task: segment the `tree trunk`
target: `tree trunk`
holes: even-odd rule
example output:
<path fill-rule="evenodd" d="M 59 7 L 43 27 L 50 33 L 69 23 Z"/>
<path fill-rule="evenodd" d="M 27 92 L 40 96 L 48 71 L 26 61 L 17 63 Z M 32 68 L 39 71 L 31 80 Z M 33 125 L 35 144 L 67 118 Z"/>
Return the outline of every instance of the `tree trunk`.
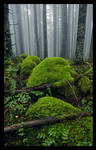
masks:
<path fill-rule="evenodd" d="M 61 42 L 61 49 L 60 56 L 62 57 L 66 57 L 67 47 L 67 4 L 62 4 L 61 9 L 61 17 L 62 21 L 61 30 L 62 31 L 61 34 L 62 37 Z"/>
<path fill-rule="evenodd" d="M 79 62 L 80 60 L 82 64 L 83 60 L 83 49 L 84 45 L 85 31 L 86 19 L 86 15 L 87 5 L 85 4 L 80 4 L 79 7 L 79 14 L 78 27 L 77 40 L 76 51 L 76 55 L 75 53 L 77 60 L 78 64 Z"/>
<path fill-rule="evenodd" d="M 46 13 L 46 4 L 43 4 L 43 24 L 44 38 L 44 57 L 45 59 L 48 55 L 47 48 L 47 26 Z"/>
<path fill-rule="evenodd" d="M 39 46 L 38 33 L 38 29 L 37 20 L 37 16 L 36 5 L 35 3 L 33 9 L 34 7 L 34 32 L 35 30 L 34 34 L 35 32 L 35 37 L 37 48 L 37 56 L 39 56 Z"/>
<path fill-rule="evenodd" d="M 54 57 L 56 57 L 56 46 L 57 40 L 56 42 L 57 35 L 56 24 L 57 24 L 56 11 L 56 4 L 53 4 L 53 41 L 54 53 Z"/>

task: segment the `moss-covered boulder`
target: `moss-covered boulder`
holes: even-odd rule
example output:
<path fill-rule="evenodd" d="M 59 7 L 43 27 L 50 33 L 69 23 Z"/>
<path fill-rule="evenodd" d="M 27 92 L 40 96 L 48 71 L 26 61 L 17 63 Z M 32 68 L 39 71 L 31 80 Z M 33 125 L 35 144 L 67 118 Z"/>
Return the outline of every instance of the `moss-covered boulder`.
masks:
<path fill-rule="evenodd" d="M 24 53 L 22 54 L 21 55 L 17 57 L 17 62 L 18 64 L 23 62 L 23 61 L 28 55 Z"/>
<path fill-rule="evenodd" d="M 49 97 L 49 96 L 47 97 L 43 97 L 39 99 L 38 100 L 36 103 L 30 105 L 29 109 L 27 110 L 26 115 L 28 119 L 28 120 L 37 119 L 42 119 L 50 117 L 52 117 L 60 115 L 66 115 L 79 112 L 82 111 L 78 108 L 76 108 L 70 104 L 59 99 L 53 97 Z"/>
<path fill-rule="evenodd" d="M 78 74 L 77 73 L 71 69 L 69 62 L 65 59 L 60 57 L 50 57 L 52 58 L 47 58 L 42 61 L 39 65 L 34 68 L 31 74 L 28 79 L 27 86 L 27 87 L 31 87 L 36 86 L 43 84 L 53 83 L 55 87 L 56 86 L 65 86 L 67 84 L 67 80 L 71 82 L 74 82 L 74 78 L 73 77 Z"/>
<path fill-rule="evenodd" d="M 28 77 L 32 71 L 34 67 L 40 63 L 40 58 L 37 56 L 27 56 L 23 61 L 21 65 L 21 71 L 20 75 L 21 73 L 21 78 L 23 78 L 27 76 Z"/>
<path fill-rule="evenodd" d="M 78 83 L 78 87 L 79 87 L 82 93 L 86 94 L 89 90 L 91 87 L 91 83 L 90 79 L 86 76 L 83 76 L 83 77 L 79 79 Z"/>

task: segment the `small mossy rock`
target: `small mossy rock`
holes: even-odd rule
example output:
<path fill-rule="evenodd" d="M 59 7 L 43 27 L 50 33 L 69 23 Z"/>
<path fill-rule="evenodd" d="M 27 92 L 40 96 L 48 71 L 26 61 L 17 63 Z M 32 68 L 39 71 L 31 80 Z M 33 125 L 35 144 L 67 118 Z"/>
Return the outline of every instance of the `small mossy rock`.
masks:
<path fill-rule="evenodd" d="M 36 63 L 37 66 L 41 61 L 39 57 L 37 56 L 28 56 L 27 59 L 29 59 Z"/>
<path fill-rule="evenodd" d="M 21 78 L 25 76 L 29 76 L 35 66 L 39 63 L 40 63 L 40 58 L 37 56 L 27 56 L 23 61 L 21 65 L 21 71 L 20 75 L 21 73 Z"/>
<path fill-rule="evenodd" d="M 85 76 L 83 76 L 83 77 L 79 79 L 78 84 L 78 86 L 82 92 L 82 93 L 86 94 L 90 88 L 91 86 L 91 82 L 89 78 Z"/>
<path fill-rule="evenodd" d="M 22 63 L 24 59 L 28 56 L 28 55 L 24 53 L 22 54 L 21 55 L 17 57 L 17 64 Z"/>
<path fill-rule="evenodd" d="M 26 53 L 24 53 L 20 55 L 20 57 L 25 58 L 28 56 Z"/>
<path fill-rule="evenodd" d="M 21 65 L 21 77 L 24 76 L 22 77 L 26 76 L 31 75 L 29 74 L 33 71 L 32 70 L 36 65 L 36 63 L 30 60 L 26 60 L 28 61 L 24 61 Z"/>
<path fill-rule="evenodd" d="M 76 108 L 70 104 L 59 99 L 53 97 L 47 96 L 49 97 L 45 97 L 39 98 L 37 102 L 33 104 L 30 105 L 26 113 L 26 115 L 28 119 L 28 120 L 37 119 L 42 119 L 50 117 L 58 116 L 59 115 L 64 115 L 62 116 L 66 115 L 79 112 L 82 111 L 78 108 Z"/>
<path fill-rule="evenodd" d="M 27 86 L 28 87 L 39 86 L 37 85 L 45 84 L 54 83 L 54 86 L 65 86 L 67 84 L 67 80 L 71 81 L 69 82 L 74 82 L 74 80 L 73 76 L 76 75 L 76 72 L 71 69 L 69 63 L 66 59 L 59 57 L 49 57 L 51 58 L 47 58 L 42 61 L 39 65 L 34 68 L 31 74 L 28 79 Z"/>

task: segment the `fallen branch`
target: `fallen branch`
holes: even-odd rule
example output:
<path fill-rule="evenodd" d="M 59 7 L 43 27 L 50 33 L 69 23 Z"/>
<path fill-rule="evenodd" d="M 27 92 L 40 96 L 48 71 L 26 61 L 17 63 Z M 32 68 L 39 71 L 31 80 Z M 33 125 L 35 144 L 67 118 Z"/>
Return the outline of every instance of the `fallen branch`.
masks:
<path fill-rule="evenodd" d="M 50 87 L 52 87 L 52 84 L 41 84 L 43 85 L 35 86 L 33 87 L 20 90 L 16 90 L 15 93 L 16 94 L 22 92 L 31 92 L 33 90 L 39 90 L 44 89 Z M 4 93 L 10 93 L 10 90 L 4 90 Z"/>
<path fill-rule="evenodd" d="M 24 128 L 29 128 L 38 126 L 43 125 L 50 123 L 52 124 L 53 123 L 60 122 L 66 120 L 73 120 L 79 117 L 93 116 L 91 115 L 93 114 L 88 112 L 86 113 L 82 113 L 72 114 L 67 116 L 63 118 L 60 117 L 62 116 L 52 117 L 48 119 L 36 120 L 24 122 Z M 4 133 L 12 132 L 18 130 L 20 127 L 21 129 L 21 124 L 19 123 L 17 124 L 15 124 L 4 128 Z"/>

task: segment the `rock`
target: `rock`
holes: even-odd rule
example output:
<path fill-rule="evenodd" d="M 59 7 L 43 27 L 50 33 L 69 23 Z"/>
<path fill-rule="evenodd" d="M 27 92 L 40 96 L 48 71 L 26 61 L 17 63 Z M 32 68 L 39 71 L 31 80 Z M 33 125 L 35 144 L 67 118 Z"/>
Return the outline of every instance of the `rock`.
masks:
<path fill-rule="evenodd" d="M 26 87 L 31 87 L 38 86 L 38 85 L 51 83 L 55 86 L 57 87 L 66 86 L 68 84 L 67 81 L 67 80 L 71 82 L 74 82 L 74 78 L 73 77 L 78 74 L 77 73 L 71 69 L 69 62 L 65 59 L 60 57 L 49 57 L 51 58 L 47 58 L 42 61 L 39 65 L 34 68 L 31 74 L 28 79 L 28 81 L 26 85 L 28 86 Z"/>
<path fill-rule="evenodd" d="M 30 105 L 26 113 L 26 116 L 28 120 L 42 119 L 50 117 L 52 117 L 60 115 L 66 115 L 74 113 L 81 112 L 81 110 L 80 109 L 75 107 L 68 103 L 61 100 L 62 99 L 56 99 L 58 98 L 47 96 L 49 97 L 43 97 L 38 99 L 38 101 L 33 104 Z"/>

